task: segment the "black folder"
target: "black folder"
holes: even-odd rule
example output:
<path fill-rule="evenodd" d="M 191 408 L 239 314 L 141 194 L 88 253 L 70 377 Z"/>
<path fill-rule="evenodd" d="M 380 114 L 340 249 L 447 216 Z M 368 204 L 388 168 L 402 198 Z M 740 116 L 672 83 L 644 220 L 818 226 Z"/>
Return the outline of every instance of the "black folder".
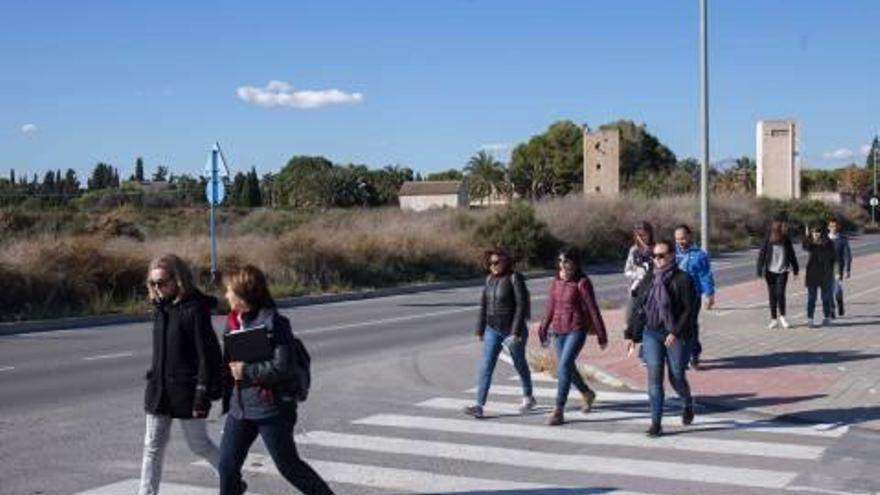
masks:
<path fill-rule="evenodd" d="M 244 329 L 230 333 L 224 334 L 224 346 L 227 351 L 230 361 L 255 362 L 271 360 L 273 357 L 273 349 L 270 343 L 266 327 L 261 325 L 256 327 Z"/>

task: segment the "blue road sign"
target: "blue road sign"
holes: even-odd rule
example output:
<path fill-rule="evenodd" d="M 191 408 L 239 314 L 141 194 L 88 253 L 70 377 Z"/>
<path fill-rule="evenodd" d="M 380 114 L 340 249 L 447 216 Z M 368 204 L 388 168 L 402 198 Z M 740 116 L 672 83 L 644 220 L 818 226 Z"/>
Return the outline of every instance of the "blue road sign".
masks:
<path fill-rule="evenodd" d="M 206 196 L 208 203 L 214 206 L 219 206 L 223 201 L 225 197 L 225 187 L 223 182 L 219 180 L 215 182 L 209 180 L 206 185 Z M 215 197 L 214 190 L 216 186 L 216 195 Z M 214 199 L 216 196 L 216 200 Z"/>

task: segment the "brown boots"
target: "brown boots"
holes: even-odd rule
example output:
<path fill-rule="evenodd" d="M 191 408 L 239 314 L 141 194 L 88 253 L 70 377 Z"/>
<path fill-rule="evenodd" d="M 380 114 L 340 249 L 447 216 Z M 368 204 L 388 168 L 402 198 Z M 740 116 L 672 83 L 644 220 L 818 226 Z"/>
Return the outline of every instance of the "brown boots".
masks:
<path fill-rule="evenodd" d="M 556 407 L 553 412 L 549 418 L 548 423 L 549 426 L 558 426 L 564 424 L 564 416 L 563 409 L 559 407 Z"/>

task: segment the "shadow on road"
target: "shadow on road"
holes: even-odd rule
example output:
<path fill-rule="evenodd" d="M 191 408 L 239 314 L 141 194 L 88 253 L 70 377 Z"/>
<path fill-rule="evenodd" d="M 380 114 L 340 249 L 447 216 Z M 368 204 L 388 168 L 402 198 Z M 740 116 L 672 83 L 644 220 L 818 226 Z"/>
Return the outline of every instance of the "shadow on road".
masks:
<path fill-rule="evenodd" d="M 795 403 L 823 398 L 827 396 L 826 394 L 816 394 L 799 396 L 781 397 L 759 397 L 752 393 L 738 393 L 734 394 L 712 395 L 701 394 L 695 397 L 697 402 L 705 402 L 724 409 L 734 410 L 756 408 Z"/>
<path fill-rule="evenodd" d="M 880 358 L 880 354 L 871 354 L 854 351 L 791 351 L 787 352 L 778 352 L 762 355 L 756 355 L 734 356 L 703 361 L 703 370 L 742 369 L 758 369 L 775 368 L 789 366 L 820 364 L 829 364 L 868 360 Z M 837 326 L 845 326 L 841 324 Z"/>
<path fill-rule="evenodd" d="M 857 425 L 863 423 L 880 420 L 880 406 L 858 406 L 860 407 L 842 408 L 826 408 L 801 411 L 795 413 L 780 415 L 773 420 L 830 423 Z"/>

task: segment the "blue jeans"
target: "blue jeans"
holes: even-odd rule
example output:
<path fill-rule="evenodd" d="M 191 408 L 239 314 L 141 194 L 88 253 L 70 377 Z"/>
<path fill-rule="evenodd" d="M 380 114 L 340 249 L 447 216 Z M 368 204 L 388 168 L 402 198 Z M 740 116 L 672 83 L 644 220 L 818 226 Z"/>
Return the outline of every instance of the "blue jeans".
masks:
<path fill-rule="evenodd" d="M 686 378 L 686 369 L 689 355 L 688 348 L 688 342 L 678 338 L 673 346 L 666 347 L 665 342 L 668 332 L 645 328 L 642 345 L 647 363 L 648 375 L 648 389 L 652 421 L 657 424 L 661 422 L 664 406 L 665 395 L 664 384 L 664 370 L 668 369 L 670 383 L 684 404 L 688 405 L 692 403 L 692 398 L 690 388 Z"/>
<path fill-rule="evenodd" d="M 572 372 L 576 370 L 575 360 L 584 346 L 586 341 L 586 332 L 583 330 L 574 330 L 566 334 L 554 335 L 553 339 L 556 351 L 558 368 L 557 373 L 558 378 L 556 404 L 557 408 L 564 408 L 567 400 L 572 382 Z"/>
<path fill-rule="evenodd" d="M 812 320 L 815 314 L 818 293 L 821 288 L 821 292 L 823 315 L 826 318 L 830 318 L 832 305 L 833 283 L 822 286 L 808 286 L 807 317 Z"/>
<path fill-rule="evenodd" d="M 493 373 L 499 355 L 502 350 L 502 344 L 507 337 L 512 335 L 508 332 L 502 332 L 487 326 L 484 333 L 483 342 L 483 353 L 478 375 L 477 404 L 484 406 L 487 401 Z M 529 398 L 533 395 L 530 371 L 525 353 L 528 334 L 524 333 L 520 343 L 513 343 L 509 346 L 514 366 L 520 378 L 524 397 Z"/>
<path fill-rule="evenodd" d="M 332 490 L 310 466 L 299 457 L 294 441 L 293 430 L 296 420 L 296 412 L 285 411 L 285 413 L 258 420 L 236 419 L 231 413 L 227 415 L 221 443 L 219 468 L 220 480 L 220 495 L 240 495 L 241 483 L 241 469 L 250 448 L 258 435 L 261 437 L 278 470 L 284 478 L 305 495 L 333 495 Z"/>

